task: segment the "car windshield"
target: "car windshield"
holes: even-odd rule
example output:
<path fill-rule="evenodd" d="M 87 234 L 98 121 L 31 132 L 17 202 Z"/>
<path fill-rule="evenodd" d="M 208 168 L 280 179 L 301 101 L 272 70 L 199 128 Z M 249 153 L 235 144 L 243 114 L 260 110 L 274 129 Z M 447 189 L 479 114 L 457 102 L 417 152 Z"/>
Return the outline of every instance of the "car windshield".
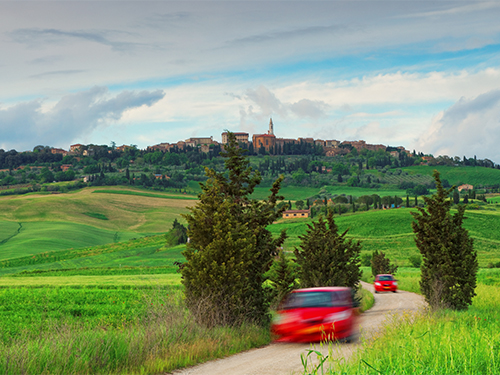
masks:
<path fill-rule="evenodd" d="M 382 275 L 384 276 L 379 276 L 379 281 L 392 281 L 393 279 L 394 278 L 390 275 Z"/>
<path fill-rule="evenodd" d="M 327 307 L 344 306 L 350 304 L 350 295 L 349 291 L 327 291 L 323 292 L 299 292 L 288 295 L 283 304 L 283 309 L 307 308 L 310 307 Z"/>

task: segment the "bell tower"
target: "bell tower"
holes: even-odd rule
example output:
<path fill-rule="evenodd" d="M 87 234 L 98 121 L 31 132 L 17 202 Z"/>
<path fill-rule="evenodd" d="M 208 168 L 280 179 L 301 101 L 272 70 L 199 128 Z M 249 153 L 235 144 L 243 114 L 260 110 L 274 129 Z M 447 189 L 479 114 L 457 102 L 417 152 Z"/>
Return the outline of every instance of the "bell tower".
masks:
<path fill-rule="evenodd" d="M 270 118 L 270 120 L 268 134 L 273 135 L 274 135 L 274 128 L 272 120 L 272 118 Z"/>

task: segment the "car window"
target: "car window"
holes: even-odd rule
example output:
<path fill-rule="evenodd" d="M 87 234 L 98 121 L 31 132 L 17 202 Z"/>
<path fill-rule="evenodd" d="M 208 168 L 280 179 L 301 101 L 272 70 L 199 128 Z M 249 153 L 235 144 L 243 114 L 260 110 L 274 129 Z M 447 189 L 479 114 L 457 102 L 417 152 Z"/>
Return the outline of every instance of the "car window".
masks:
<path fill-rule="evenodd" d="M 393 279 L 394 278 L 390 275 L 386 275 L 384 276 L 379 276 L 379 281 L 392 281 Z"/>
<path fill-rule="evenodd" d="M 335 291 L 337 292 L 305 292 L 291 293 L 285 300 L 283 304 L 283 309 L 289 309 L 313 307 L 327 307 L 344 306 L 350 304 L 349 298 L 349 292 Z"/>

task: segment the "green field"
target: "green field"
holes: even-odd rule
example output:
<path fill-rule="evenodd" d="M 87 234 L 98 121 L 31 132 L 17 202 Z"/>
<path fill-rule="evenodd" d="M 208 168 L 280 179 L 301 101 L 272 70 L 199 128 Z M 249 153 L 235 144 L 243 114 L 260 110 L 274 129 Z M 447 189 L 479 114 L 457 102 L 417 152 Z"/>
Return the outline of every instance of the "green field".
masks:
<path fill-rule="evenodd" d="M 438 166 L 413 166 L 401 168 L 401 169 L 411 175 L 419 174 L 424 175 L 432 175 L 434 169 L 440 171 L 440 178 L 443 180 L 447 180 L 451 185 L 468 184 L 475 186 L 491 186 L 500 183 L 500 170 L 491 168 L 477 167 L 470 166 L 464 167 Z"/>
<path fill-rule="evenodd" d="M 375 210 L 341 215 L 334 218 L 340 232 L 348 231 L 348 237 L 362 243 L 362 252 L 384 251 L 390 259 L 400 266 L 410 266 L 408 259 L 411 255 L 418 255 L 411 226 L 413 219 L 410 212 L 415 209 L 400 208 L 389 210 Z M 464 226 L 468 229 L 471 236 L 475 241 L 474 245 L 478 252 L 479 263 L 481 267 L 486 267 L 488 263 L 500 261 L 500 215 L 500 207 L 496 205 L 487 205 L 487 209 L 466 211 Z M 287 229 L 288 238 L 284 245 L 285 250 L 291 251 L 300 245 L 299 236 L 305 233 L 308 224 L 316 219 L 296 219 L 292 220 L 282 219 L 268 228 L 276 235 L 283 229 Z"/>
<path fill-rule="evenodd" d="M 184 222 L 181 214 L 187 212 L 187 207 L 195 203 L 192 196 L 145 192 L 140 190 L 120 187 L 111 187 L 106 189 L 89 188 L 70 193 L 49 195 L 31 194 L 20 196 L 12 196 L 0 197 L 0 259 L 12 258 L 52 251 L 114 243 L 146 235 L 164 233 L 170 228 L 174 219 Z"/>
<path fill-rule="evenodd" d="M 349 362 L 327 361 L 323 372 L 306 372 L 310 374 L 400 374 L 442 375 L 447 374 L 498 374 L 500 370 L 499 356 L 500 352 L 500 320 L 498 314 L 500 306 L 500 269 L 483 269 L 478 271 L 478 285 L 472 306 L 466 311 L 454 311 L 448 310 L 436 312 L 422 311 L 416 318 L 408 313 L 399 318 L 390 318 L 388 323 L 374 340 L 364 341 Z M 419 271 L 404 269 L 396 275 L 401 289 L 408 290 L 404 286 L 418 285 Z M 336 350 L 332 345 L 331 350 Z"/>

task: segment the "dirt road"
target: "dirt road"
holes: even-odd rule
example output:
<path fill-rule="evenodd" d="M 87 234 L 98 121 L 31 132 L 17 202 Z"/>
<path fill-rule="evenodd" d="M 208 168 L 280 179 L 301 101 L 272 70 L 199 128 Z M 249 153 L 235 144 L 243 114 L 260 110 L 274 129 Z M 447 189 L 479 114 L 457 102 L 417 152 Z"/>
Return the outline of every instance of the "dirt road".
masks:
<path fill-rule="evenodd" d="M 222 359 L 211 361 L 200 365 L 174 372 L 175 375 L 219 375 L 223 374 L 234 375 L 280 375 L 301 374 L 303 370 L 301 362 L 301 354 L 306 354 L 308 349 L 312 349 L 313 345 L 305 344 L 274 343 L 265 347 L 251 350 Z M 375 304 L 370 310 L 362 314 L 359 322 L 360 334 L 366 337 L 373 335 L 383 324 L 388 314 L 400 314 L 406 311 L 415 312 L 424 307 L 424 301 L 422 297 L 413 293 L 398 290 L 398 293 L 383 293 L 375 294 Z M 347 359 L 358 345 L 359 341 L 351 344 L 338 344 L 333 355 L 339 358 Z M 328 348 L 323 348 L 316 344 L 315 349 L 321 351 L 324 355 L 328 355 Z M 373 285 L 362 282 L 364 288 L 374 293 Z"/>

